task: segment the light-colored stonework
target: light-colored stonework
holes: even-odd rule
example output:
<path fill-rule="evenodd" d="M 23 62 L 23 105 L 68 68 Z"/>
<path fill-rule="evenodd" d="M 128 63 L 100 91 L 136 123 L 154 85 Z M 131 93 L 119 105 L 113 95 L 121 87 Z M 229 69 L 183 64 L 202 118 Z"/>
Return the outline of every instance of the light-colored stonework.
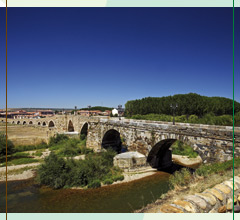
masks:
<path fill-rule="evenodd" d="M 234 210 L 239 213 L 240 204 L 240 200 L 238 199 L 240 196 L 240 185 L 238 180 L 239 176 L 235 176 L 234 181 L 234 195 L 234 201 L 233 200 L 233 188 L 230 186 L 233 186 L 233 179 L 229 180 L 217 185 L 210 189 L 208 189 L 201 193 L 197 193 L 194 195 L 190 195 L 186 196 L 182 199 L 178 199 L 171 204 L 165 204 L 160 207 L 158 212 L 163 213 L 215 213 L 220 212 L 218 213 L 232 212 L 233 206 L 233 202 L 234 204 Z"/>
<path fill-rule="evenodd" d="M 8 119 L 8 123 L 17 124 L 23 124 L 27 126 L 43 126 L 48 127 L 48 137 L 52 136 L 58 133 L 73 131 L 78 134 L 82 133 L 84 126 L 87 127 L 87 147 L 99 152 L 102 148 L 102 144 L 104 136 L 109 130 L 113 130 L 119 133 L 122 140 L 123 140 L 129 151 L 136 151 L 141 153 L 147 157 L 152 149 L 158 147 L 159 149 L 164 145 L 168 149 L 175 140 L 179 140 L 190 145 L 194 150 L 198 152 L 204 163 L 216 161 L 224 161 L 232 159 L 233 150 L 232 133 L 232 127 L 226 126 L 216 126 L 180 123 L 176 123 L 176 125 L 172 125 L 172 123 L 140 120 L 126 119 L 119 120 L 118 118 L 113 119 L 107 118 L 91 117 L 87 117 L 75 115 L 57 115 L 52 117 L 39 119 Z M 240 157 L 240 128 L 235 128 L 235 155 Z M 72 128 L 70 128 L 70 124 L 72 124 Z"/>

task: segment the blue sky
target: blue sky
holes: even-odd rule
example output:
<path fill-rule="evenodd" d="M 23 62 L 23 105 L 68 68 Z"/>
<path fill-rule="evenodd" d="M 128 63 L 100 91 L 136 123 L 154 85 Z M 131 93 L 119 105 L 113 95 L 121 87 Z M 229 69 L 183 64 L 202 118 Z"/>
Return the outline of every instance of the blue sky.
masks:
<path fill-rule="evenodd" d="M 232 98 L 232 8 L 8 8 L 8 107 L 50 107 L 69 108 L 101 105 L 114 107 L 120 104 L 124 105 L 128 100 L 139 99 L 150 96 L 158 97 L 192 92 L 208 96 L 220 96 Z M 0 108 L 5 108 L 5 8 L 0 8 L 0 72 L 1 76 L 0 87 Z M 235 100 L 240 101 L 240 90 L 239 86 L 240 78 L 240 9 L 236 8 L 235 16 Z"/>

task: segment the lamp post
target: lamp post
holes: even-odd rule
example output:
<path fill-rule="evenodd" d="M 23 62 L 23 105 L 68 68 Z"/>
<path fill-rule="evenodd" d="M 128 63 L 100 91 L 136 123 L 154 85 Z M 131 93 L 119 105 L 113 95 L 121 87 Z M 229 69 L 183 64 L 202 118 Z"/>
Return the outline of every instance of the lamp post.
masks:
<path fill-rule="evenodd" d="M 170 104 L 171 109 L 172 107 L 173 113 L 173 125 L 175 125 L 175 110 L 178 106 L 177 102 L 176 104 Z"/>
<path fill-rule="evenodd" d="M 119 112 L 121 112 L 122 106 L 123 105 L 118 105 L 118 112 L 119 120 L 121 120 L 121 117 Z"/>
<path fill-rule="evenodd" d="M 89 113 L 89 118 L 91 116 L 90 111 L 91 105 L 88 105 Z"/>

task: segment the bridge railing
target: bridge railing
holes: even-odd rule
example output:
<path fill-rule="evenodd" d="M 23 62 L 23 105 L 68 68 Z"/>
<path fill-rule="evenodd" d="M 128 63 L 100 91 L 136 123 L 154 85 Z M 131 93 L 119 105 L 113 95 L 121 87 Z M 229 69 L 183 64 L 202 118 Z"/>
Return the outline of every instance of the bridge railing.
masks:
<path fill-rule="evenodd" d="M 200 124 L 182 123 L 175 123 L 175 125 L 172 124 L 172 122 L 153 121 L 147 120 L 126 119 L 120 119 L 122 120 L 116 119 L 100 119 L 100 122 L 107 123 L 105 122 L 116 124 L 127 124 L 135 126 L 146 126 L 161 127 L 165 128 L 170 127 L 176 127 L 178 126 L 191 128 L 202 128 L 214 130 L 222 130 L 232 131 L 233 127 L 231 126 L 226 126 L 212 125 Z M 235 132 L 240 132 L 240 127 L 234 127 Z"/>

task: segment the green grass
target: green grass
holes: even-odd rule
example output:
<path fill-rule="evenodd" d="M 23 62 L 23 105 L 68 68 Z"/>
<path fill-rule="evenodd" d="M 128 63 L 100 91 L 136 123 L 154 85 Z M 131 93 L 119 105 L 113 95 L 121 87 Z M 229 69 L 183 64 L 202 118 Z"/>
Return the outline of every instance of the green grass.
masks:
<path fill-rule="evenodd" d="M 15 148 L 17 152 L 32 151 L 30 150 L 44 149 L 48 148 L 48 145 L 44 142 L 40 143 L 42 144 L 34 145 L 20 145 L 15 147 Z"/>
<path fill-rule="evenodd" d="M 34 156 L 36 156 L 41 157 L 43 152 L 46 150 L 44 149 L 40 149 L 36 151 L 33 155 Z"/>
<path fill-rule="evenodd" d="M 41 161 L 33 158 L 17 158 L 19 159 L 14 159 L 8 162 L 8 166 L 15 165 L 19 165 L 33 163 Z M 2 167 L 6 166 L 6 163 L 5 162 L 0 165 Z"/>
<path fill-rule="evenodd" d="M 75 138 L 69 139 L 70 138 L 57 137 L 59 138 L 55 137 L 59 140 L 52 140 L 50 145 L 49 143 L 50 148 L 49 149 L 56 154 L 61 157 L 73 157 L 82 154 L 86 154 L 91 153 L 94 151 L 91 149 L 86 148 L 86 139 Z"/>
<path fill-rule="evenodd" d="M 172 154 L 180 155 L 184 156 L 188 156 L 190 158 L 196 158 L 198 155 L 198 153 L 193 150 L 193 148 L 188 145 L 183 143 L 183 142 L 177 140 L 171 147 L 172 149 Z"/>
<path fill-rule="evenodd" d="M 196 169 L 194 174 L 191 174 L 187 168 L 181 169 L 180 171 L 176 171 L 173 175 L 172 174 L 169 180 L 169 184 L 171 188 L 175 188 L 181 186 L 187 186 L 192 181 L 199 176 L 206 177 L 208 177 L 213 174 L 224 173 L 225 171 L 233 169 L 233 160 L 230 160 L 230 161 L 214 163 L 210 164 L 204 164 L 200 166 L 200 167 Z M 235 168 L 239 168 L 240 166 L 240 158 L 235 158 L 234 161 L 234 166 Z"/>
<path fill-rule="evenodd" d="M 28 167 L 19 168 L 21 169 L 8 170 L 8 175 L 16 175 L 21 174 L 25 171 L 30 170 L 34 168 L 36 168 L 36 166 L 26 166 Z M 0 176 L 5 176 L 6 174 L 5 170 L 4 172 L 0 172 Z"/>
<path fill-rule="evenodd" d="M 17 152 L 13 154 L 12 153 L 11 157 L 16 158 L 30 157 L 30 154 L 25 152 Z"/>

